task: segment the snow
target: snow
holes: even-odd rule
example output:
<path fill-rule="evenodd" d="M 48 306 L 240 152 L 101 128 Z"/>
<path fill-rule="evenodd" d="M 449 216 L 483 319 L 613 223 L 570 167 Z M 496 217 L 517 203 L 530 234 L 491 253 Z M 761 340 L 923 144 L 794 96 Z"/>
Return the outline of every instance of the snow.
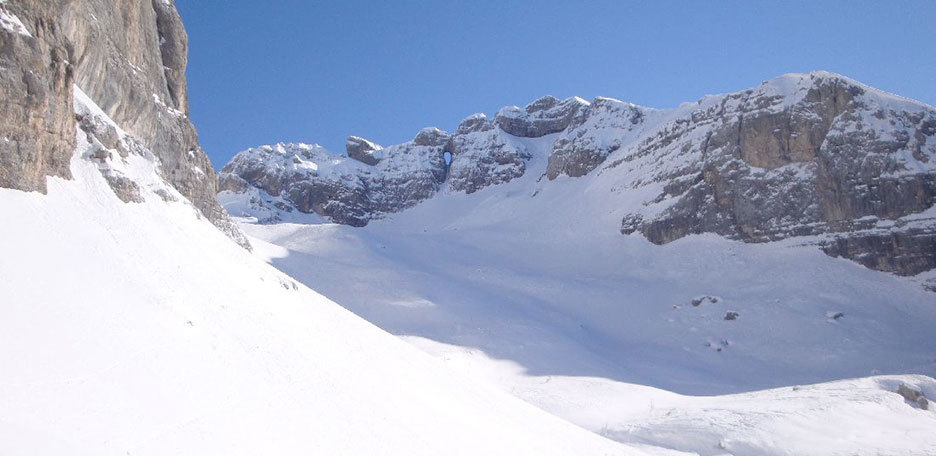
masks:
<path fill-rule="evenodd" d="M 127 136 L 127 133 L 108 117 L 106 113 L 95 103 L 94 103 L 82 89 L 76 85 L 73 85 L 74 107 L 75 113 L 81 116 L 92 115 L 100 118 L 104 120 L 110 125 L 114 127 L 118 132 L 120 136 Z"/>
<path fill-rule="evenodd" d="M 931 391 L 936 370 L 936 295 L 923 290 L 916 281 L 868 270 L 850 261 L 828 257 L 801 239 L 763 244 L 748 244 L 700 234 L 657 247 L 638 235 L 620 236 L 620 217 L 659 194 L 658 184 L 629 185 L 644 173 L 640 159 L 579 178 L 541 179 L 554 137 L 545 138 L 510 138 L 512 146 L 530 153 L 524 176 L 468 195 L 448 189 L 417 206 L 360 228 L 328 224 L 242 225 L 261 258 L 375 324 L 448 363 L 456 371 L 488 383 L 595 432 L 623 442 L 651 444 L 706 455 L 932 454 L 936 449 L 933 412 L 912 407 L 895 393 L 899 382 Z M 678 156 L 664 165 L 676 169 L 690 158 Z M 667 120 L 672 113 L 647 110 L 646 116 Z M 631 105 L 603 102 L 611 109 L 631 109 Z M 809 172 L 793 166 L 769 172 Z M 694 307 L 693 297 L 716 297 Z M 740 313 L 737 320 L 724 319 L 731 310 Z M 633 152 L 621 149 L 609 161 Z M 610 124 L 607 136 L 620 132 Z M 846 317 L 830 318 L 833 311 Z"/>
<path fill-rule="evenodd" d="M 186 114 L 174 108 L 169 106 L 160 98 L 158 94 L 153 93 L 152 95 L 155 103 L 164 109 L 170 114 L 175 117 L 184 118 Z M 137 68 L 134 67 L 136 72 Z"/>
<path fill-rule="evenodd" d="M 936 455 L 936 414 L 896 394 L 902 386 L 936 399 L 936 295 L 922 290 L 917 280 L 873 272 L 851 262 L 826 256 L 799 240 L 747 245 L 712 235 L 691 236 L 662 246 L 616 232 L 623 214 L 659 195 L 659 183 L 634 183 L 653 169 L 640 158 L 575 179 L 542 180 L 550 147 L 560 134 L 535 139 L 501 138 L 530 156 L 524 176 L 468 194 L 446 189 L 418 206 L 358 229 L 301 216 L 270 226 L 241 220 L 255 248 L 252 254 L 231 242 L 160 178 L 153 154 L 140 153 L 93 163 L 87 156 L 96 146 L 76 131 L 77 148 L 71 162 L 72 180 L 49 178 L 47 195 L 0 189 L 0 210 L 9 217 L 0 227 L 0 429 L 0 454 L 410 454 L 681 454 L 753 456 Z M 244 155 L 291 172 L 341 177 L 371 168 L 391 172 L 421 166 L 421 153 L 410 143 L 385 148 L 387 159 L 370 168 L 306 143 L 263 146 Z M 282 201 L 259 190 L 221 198 L 238 216 Z M 139 184 L 144 203 L 121 203 L 100 173 L 116 171 Z M 677 120 L 708 101 L 678 112 L 647 110 L 642 114 L 677 128 Z M 608 124 L 597 140 L 639 138 L 642 133 Z M 104 114 L 76 89 L 76 113 Z M 676 171 L 693 157 L 676 155 L 665 167 Z M 625 146 L 608 159 L 623 159 L 636 151 Z M 604 99 L 610 109 L 644 109 Z M 796 78 L 777 85 L 780 92 L 795 90 Z M 168 190 L 178 202 L 165 202 L 160 193 Z M 740 319 L 726 321 L 727 311 L 738 311 Z M 925 224 L 933 210 L 918 215 Z"/>
<path fill-rule="evenodd" d="M 265 173 L 271 175 L 279 174 L 284 175 L 295 175 L 297 179 L 307 178 L 313 176 L 329 180 L 355 180 L 354 176 L 369 173 L 369 166 L 345 156 L 334 154 L 318 144 L 294 143 L 279 143 L 271 145 L 265 145 L 239 152 L 230 163 L 236 163 L 240 166 L 249 166 L 253 164 L 261 164 L 266 169 Z"/>
<path fill-rule="evenodd" d="M 483 120 L 487 118 L 486 114 L 484 113 L 475 113 L 468 116 L 461 121 L 462 123 L 466 121 L 477 120 Z"/>
<path fill-rule="evenodd" d="M 685 396 L 646 386 L 617 382 L 604 378 L 555 375 L 543 376 L 525 375 L 521 366 L 509 361 L 492 359 L 479 350 L 440 343 L 414 336 L 405 336 L 407 341 L 443 359 L 455 369 L 477 379 L 491 382 L 551 412 L 609 437 L 626 442 L 656 445 L 703 454 L 762 455 L 766 456 L 847 454 L 852 455 L 929 455 L 936 452 L 936 436 L 931 431 L 936 423 L 936 413 L 911 406 L 895 393 L 901 383 L 931 396 L 936 393 L 936 380 L 921 376 L 888 376 L 844 380 L 814 385 L 800 385 L 748 393 L 720 396 Z"/>
<path fill-rule="evenodd" d="M 28 30 L 16 15 L 11 12 L 0 2 L 0 27 L 10 32 L 19 34 L 19 35 L 27 37 L 32 37 Z"/>
<path fill-rule="evenodd" d="M 0 189 L 0 210 L 9 217 L 0 227 L 0 297 L 0 392 L 0 455 L 105 454 L 573 454 L 673 454 L 664 451 L 615 443 L 568 423 L 488 385 L 467 379 L 410 345 L 382 331 L 254 257 L 230 241 L 184 202 L 166 203 L 143 184 L 144 204 L 124 204 L 117 199 L 94 164 L 82 157 L 90 146 L 78 133 L 79 147 L 70 164 L 74 180 L 48 179 L 48 195 Z M 154 170 L 143 156 L 124 163 L 135 180 Z M 75 100 L 80 109 L 95 109 L 80 93 Z"/>
<path fill-rule="evenodd" d="M 276 223 L 280 222 L 312 224 L 324 223 L 326 219 L 314 213 L 307 214 L 294 210 L 291 204 L 280 196 L 271 196 L 264 190 L 250 187 L 246 192 L 221 191 L 218 196 L 219 201 L 233 217 L 241 218 L 248 222 L 265 223 Z"/>
<path fill-rule="evenodd" d="M 562 112 L 570 106 L 575 105 L 588 106 L 589 102 L 579 97 L 572 97 L 562 100 L 558 100 L 551 96 L 545 96 L 533 102 L 525 108 L 514 106 L 507 106 L 500 109 L 494 117 L 516 119 L 523 118 L 529 121 L 540 119 L 548 119 L 560 116 Z M 551 98 L 556 104 L 549 108 L 535 110 L 529 113 L 527 110 L 532 109 L 537 103 Z"/>

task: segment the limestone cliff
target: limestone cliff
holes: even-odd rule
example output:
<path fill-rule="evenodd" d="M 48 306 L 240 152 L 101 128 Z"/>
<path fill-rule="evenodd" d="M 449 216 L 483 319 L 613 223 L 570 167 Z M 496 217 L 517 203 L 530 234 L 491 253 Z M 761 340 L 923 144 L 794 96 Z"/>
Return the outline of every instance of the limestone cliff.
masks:
<path fill-rule="evenodd" d="M 73 86 L 78 86 L 112 119 L 125 131 L 134 137 L 158 159 L 160 174 L 214 224 L 241 244 L 247 245 L 246 240 L 217 202 L 218 180 L 207 157 L 198 144 L 196 132 L 188 117 L 185 77 L 187 37 L 178 14 L 171 0 L 11 0 L 0 5 L 0 13 L 14 19 L 23 28 L 7 27 L 0 29 L 0 104 L 3 113 L 0 128 L 0 186 L 29 191 L 45 191 L 45 176 L 69 177 L 68 164 L 74 148 L 75 117 L 72 108 Z"/>

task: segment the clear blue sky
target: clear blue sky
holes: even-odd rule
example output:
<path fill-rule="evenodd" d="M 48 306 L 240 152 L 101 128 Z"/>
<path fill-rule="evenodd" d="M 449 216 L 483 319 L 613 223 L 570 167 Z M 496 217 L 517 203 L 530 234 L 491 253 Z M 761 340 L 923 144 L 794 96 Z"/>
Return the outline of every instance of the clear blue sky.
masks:
<path fill-rule="evenodd" d="M 451 131 L 462 118 L 477 111 L 491 114 L 504 105 L 523 105 L 542 95 L 595 97 L 607 96 L 653 107 L 672 107 L 708 94 L 739 90 L 784 73 L 823 69 L 841 73 L 882 89 L 936 105 L 936 1 L 640 1 L 453 1 L 175 0 L 189 33 L 188 82 L 191 114 L 202 143 L 217 168 L 243 148 L 280 141 L 316 142 L 336 152 L 343 152 L 345 136 L 356 134 L 386 145 L 410 140 L 421 127 L 433 125 Z"/>

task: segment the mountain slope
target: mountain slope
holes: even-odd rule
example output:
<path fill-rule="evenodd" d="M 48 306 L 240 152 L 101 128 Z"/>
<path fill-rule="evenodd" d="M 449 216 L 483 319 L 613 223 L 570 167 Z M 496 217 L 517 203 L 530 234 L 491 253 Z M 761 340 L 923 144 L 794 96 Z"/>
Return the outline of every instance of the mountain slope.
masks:
<path fill-rule="evenodd" d="M 348 156 L 330 155 L 319 148 L 316 156 L 303 155 L 304 145 L 281 144 L 243 151 L 222 169 L 224 197 L 253 201 L 239 212 L 275 221 L 284 210 L 318 214 L 337 222 L 357 226 L 413 206 L 432 197 L 442 188 L 470 193 L 526 175 L 533 156 L 548 155 L 547 167 L 536 171 L 548 184 L 571 178 L 584 180 L 573 197 L 594 210 L 585 213 L 571 206 L 556 208 L 571 217 L 586 217 L 610 232 L 637 233 L 660 245 L 694 234 L 709 233 L 753 243 L 818 236 L 810 241 L 832 256 L 849 258 L 873 269 L 911 276 L 936 268 L 936 222 L 925 212 L 933 206 L 936 186 L 936 108 L 885 93 L 831 72 L 783 75 L 737 93 L 709 96 L 673 109 L 653 109 L 601 97 L 589 103 L 575 97 L 562 101 L 547 96 L 523 108 L 505 107 L 491 121 L 483 115 L 471 115 L 451 134 L 426 128 L 410 142 L 380 149 L 381 160 L 374 164 L 357 161 L 349 150 Z M 398 181 L 419 182 L 419 192 L 393 184 Z M 519 140 L 539 139 L 534 151 Z M 451 165 L 443 161 L 451 153 Z"/>
<path fill-rule="evenodd" d="M 0 211 L 16 219 L 0 227 L 0 291 L 5 303 L 0 310 L 0 451 L 4 454 L 483 454 L 644 454 L 578 428 L 494 389 L 463 379 L 426 355 L 364 321 L 256 259 L 198 216 L 199 212 L 159 176 L 154 156 L 143 152 L 122 157 L 79 129 L 71 164 L 72 180 L 49 179 L 47 195 L 0 189 Z M 122 203 L 102 172 L 106 165 L 137 184 L 137 202 Z M 76 89 L 78 113 L 103 114 Z"/>
<path fill-rule="evenodd" d="M 711 234 L 693 235 L 659 246 L 638 234 L 624 236 L 608 226 L 616 226 L 622 214 L 607 198 L 608 191 L 596 177 L 539 179 L 547 169 L 556 133 L 538 138 L 508 137 L 509 147 L 530 153 L 523 176 L 469 193 L 443 186 L 433 198 L 359 228 L 323 222 L 317 215 L 288 214 L 296 223 L 259 224 L 247 217 L 241 225 L 261 258 L 377 325 L 473 376 L 592 430 L 622 441 L 649 443 L 705 454 L 769 455 L 802 454 L 927 455 L 936 445 L 925 429 L 933 425 L 934 412 L 916 409 L 895 393 L 902 382 L 933 395 L 931 377 L 886 377 L 793 388 L 798 385 L 883 374 L 936 374 L 936 338 L 936 296 L 918 285 L 928 274 L 911 279 L 873 271 L 852 262 L 827 256 L 811 245 L 817 237 L 798 237 L 770 243 L 747 243 Z M 256 208 L 240 194 L 222 193 L 232 213 Z"/>
<path fill-rule="evenodd" d="M 492 357 L 516 361 L 537 375 L 558 374 L 598 376 L 656 386 L 685 393 L 715 394 L 888 373 L 936 374 L 936 341 L 931 334 L 936 321 L 936 297 L 913 280 L 872 271 L 845 260 L 832 258 L 795 240 L 753 245 L 712 235 L 691 236 L 659 247 L 638 235 L 624 236 L 603 228 L 618 217 L 611 211 L 596 220 L 590 217 L 603 202 L 597 198 L 579 198 L 594 192 L 583 179 L 538 183 L 534 172 L 506 184 L 489 187 L 469 195 L 449 190 L 405 212 L 356 228 L 333 224 L 242 224 L 261 255 L 276 267 L 394 334 L 420 336 L 445 343 L 480 348 Z M 546 168 L 545 155 L 535 156 L 528 165 L 532 171 Z M 728 312 L 739 312 L 737 320 L 725 321 Z M 532 147 L 535 140 L 522 140 Z"/>

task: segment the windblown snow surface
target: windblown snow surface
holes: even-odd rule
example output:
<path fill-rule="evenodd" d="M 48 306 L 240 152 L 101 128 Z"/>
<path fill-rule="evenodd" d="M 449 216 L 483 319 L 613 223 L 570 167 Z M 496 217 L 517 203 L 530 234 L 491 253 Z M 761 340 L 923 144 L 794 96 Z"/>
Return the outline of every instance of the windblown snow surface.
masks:
<path fill-rule="evenodd" d="M 324 223 L 255 224 L 239 195 L 222 193 L 222 202 L 234 213 L 249 216 L 240 220 L 261 258 L 373 323 L 447 362 L 453 369 L 490 384 L 597 433 L 622 442 L 650 444 L 707 455 L 936 455 L 936 412 L 917 407 L 895 393 L 901 384 L 936 398 L 936 303 L 936 294 L 923 290 L 918 281 L 872 271 L 850 261 L 827 257 L 803 238 L 766 244 L 746 244 L 711 235 L 695 235 L 658 247 L 637 234 L 623 237 L 618 230 L 627 192 L 616 188 L 612 180 L 595 177 L 543 179 L 553 135 L 535 139 L 510 139 L 533 154 L 523 177 L 470 194 L 447 190 L 415 207 L 360 228 Z"/>
<path fill-rule="evenodd" d="M 495 388 L 452 371 L 441 362 L 372 325 L 264 263 L 222 235 L 173 189 L 168 190 L 177 202 L 167 202 L 154 191 L 169 188 L 156 173 L 152 155 L 111 156 L 111 167 L 140 185 L 145 202 L 124 204 L 116 197 L 88 155 L 92 146 L 82 132 L 71 165 L 74 180 L 49 178 L 47 195 L 0 189 L 0 300 L 0 455 L 312 454 L 316 455 L 443 454 L 618 455 L 675 454 L 665 450 L 617 443 L 560 419 Z M 78 108 L 98 111 L 76 90 Z"/>

